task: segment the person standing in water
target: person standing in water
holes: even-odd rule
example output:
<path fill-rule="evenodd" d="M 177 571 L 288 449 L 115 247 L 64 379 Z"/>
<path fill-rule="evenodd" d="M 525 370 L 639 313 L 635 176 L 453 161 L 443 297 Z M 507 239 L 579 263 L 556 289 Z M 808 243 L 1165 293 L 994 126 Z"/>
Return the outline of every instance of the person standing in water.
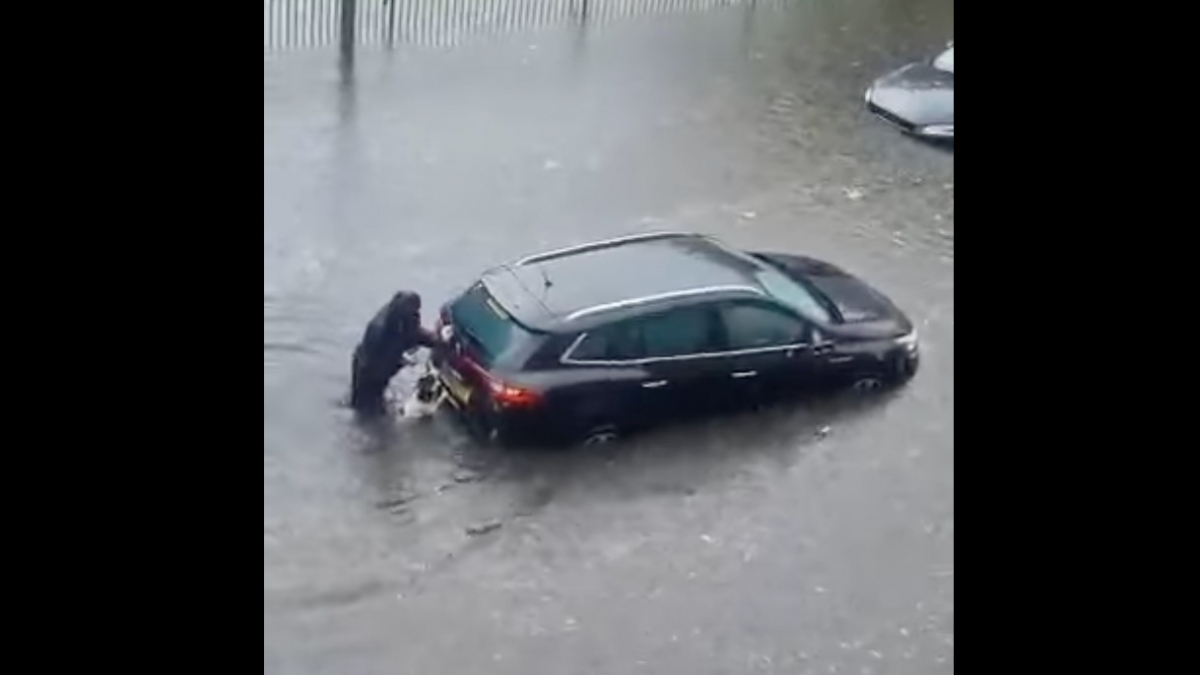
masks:
<path fill-rule="evenodd" d="M 420 321 L 421 299 L 417 292 L 401 291 L 395 294 L 388 304 L 379 310 L 368 325 L 353 355 L 351 392 L 350 405 L 360 416 L 375 417 L 386 413 L 385 393 L 390 381 L 407 363 L 405 353 L 420 346 L 435 350 L 440 343 L 435 335 L 422 327 Z"/>

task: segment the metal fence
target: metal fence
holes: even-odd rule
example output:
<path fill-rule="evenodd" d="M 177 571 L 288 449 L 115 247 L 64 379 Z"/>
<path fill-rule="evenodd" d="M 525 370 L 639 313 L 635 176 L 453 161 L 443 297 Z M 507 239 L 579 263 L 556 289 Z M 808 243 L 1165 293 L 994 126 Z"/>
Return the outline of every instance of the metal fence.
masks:
<path fill-rule="evenodd" d="M 414 44 L 429 46 L 447 46 L 470 34 L 521 30 L 586 18 L 589 22 L 602 23 L 621 17 L 697 10 L 737 4 L 750 4 L 757 0 L 355 0 L 355 42 L 360 45 L 375 46 Z M 342 0 L 264 0 L 264 51 L 320 47 L 337 44 L 340 32 Z"/>

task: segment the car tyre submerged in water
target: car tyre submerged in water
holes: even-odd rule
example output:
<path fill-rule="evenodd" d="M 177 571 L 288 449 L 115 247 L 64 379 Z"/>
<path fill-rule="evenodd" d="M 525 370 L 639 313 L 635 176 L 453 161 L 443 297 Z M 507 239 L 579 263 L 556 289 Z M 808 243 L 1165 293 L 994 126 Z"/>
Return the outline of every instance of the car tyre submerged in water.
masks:
<path fill-rule="evenodd" d="M 609 445 L 621 440 L 621 435 L 619 429 L 614 425 L 608 424 L 594 426 L 583 434 L 579 440 L 579 444 L 586 447 Z"/>
<path fill-rule="evenodd" d="M 885 379 L 880 375 L 872 373 L 863 373 L 856 377 L 851 386 L 851 390 L 858 395 L 869 395 L 881 391 L 886 385 Z"/>
<path fill-rule="evenodd" d="M 478 398 L 470 404 L 463 418 L 469 432 L 479 441 L 486 444 L 495 444 L 499 439 L 499 430 L 488 410 L 488 403 Z"/>

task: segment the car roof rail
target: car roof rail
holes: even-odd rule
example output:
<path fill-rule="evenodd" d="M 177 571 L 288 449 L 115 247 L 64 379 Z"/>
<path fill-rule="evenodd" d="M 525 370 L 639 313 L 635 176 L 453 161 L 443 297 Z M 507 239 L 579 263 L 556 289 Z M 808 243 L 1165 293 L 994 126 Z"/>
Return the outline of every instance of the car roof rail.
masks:
<path fill-rule="evenodd" d="M 651 233 L 635 234 L 568 247 L 528 256 L 516 261 L 512 266 L 517 267 L 537 263 L 577 254 L 621 246 L 626 244 L 664 239 L 701 237 L 701 235 L 685 232 L 665 231 Z"/>
<path fill-rule="evenodd" d="M 565 318 L 568 322 L 589 316 L 627 308 L 649 305 L 675 299 L 727 292 L 736 292 L 749 293 L 758 296 L 766 296 L 762 290 L 748 285 L 721 285 L 674 291 L 645 296 L 596 305 L 580 309 L 568 314 Z"/>

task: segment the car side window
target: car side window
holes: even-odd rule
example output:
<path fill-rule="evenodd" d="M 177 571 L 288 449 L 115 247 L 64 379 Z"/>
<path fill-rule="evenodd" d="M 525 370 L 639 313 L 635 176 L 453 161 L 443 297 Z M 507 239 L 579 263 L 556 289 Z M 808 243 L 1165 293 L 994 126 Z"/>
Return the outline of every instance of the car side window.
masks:
<path fill-rule="evenodd" d="M 608 352 L 609 344 L 608 337 L 605 331 L 593 331 L 584 335 L 581 341 L 574 345 L 568 354 L 568 358 L 572 360 L 589 361 L 609 360 Z"/>
<path fill-rule="evenodd" d="M 722 308 L 721 314 L 729 350 L 759 349 L 791 345 L 805 341 L 807 326 L 800 320 L 782 310 L 760 303 L 729 303 Z"/>
<path fill-rule="evenodd" d="M 640 332 L 636 324 L 629 322 L 623 322 L 590 330 L 569 355 L 570 359 L 578 361 L 614 361 L 639 359 L 644 357 Z"/>
<path fill-rule="evenodd" d="M 687 307 L 642 318 L 630 320 L 590 330 L 570 354 L 569 359 L 576 361 L 624 361 L 648 358 L 663 358 L 695 355 L 719 351 L 714 312 L 708 307 Z"/>
<path fill-rule="evenodd" d="M 715 324 L 713 313 L 710 308 L 701 306 L 680 308 L 638 320 L 646 356 L 652 358 L 687 356 L 713 352 L 718 350 L 714 328 Z"/>

